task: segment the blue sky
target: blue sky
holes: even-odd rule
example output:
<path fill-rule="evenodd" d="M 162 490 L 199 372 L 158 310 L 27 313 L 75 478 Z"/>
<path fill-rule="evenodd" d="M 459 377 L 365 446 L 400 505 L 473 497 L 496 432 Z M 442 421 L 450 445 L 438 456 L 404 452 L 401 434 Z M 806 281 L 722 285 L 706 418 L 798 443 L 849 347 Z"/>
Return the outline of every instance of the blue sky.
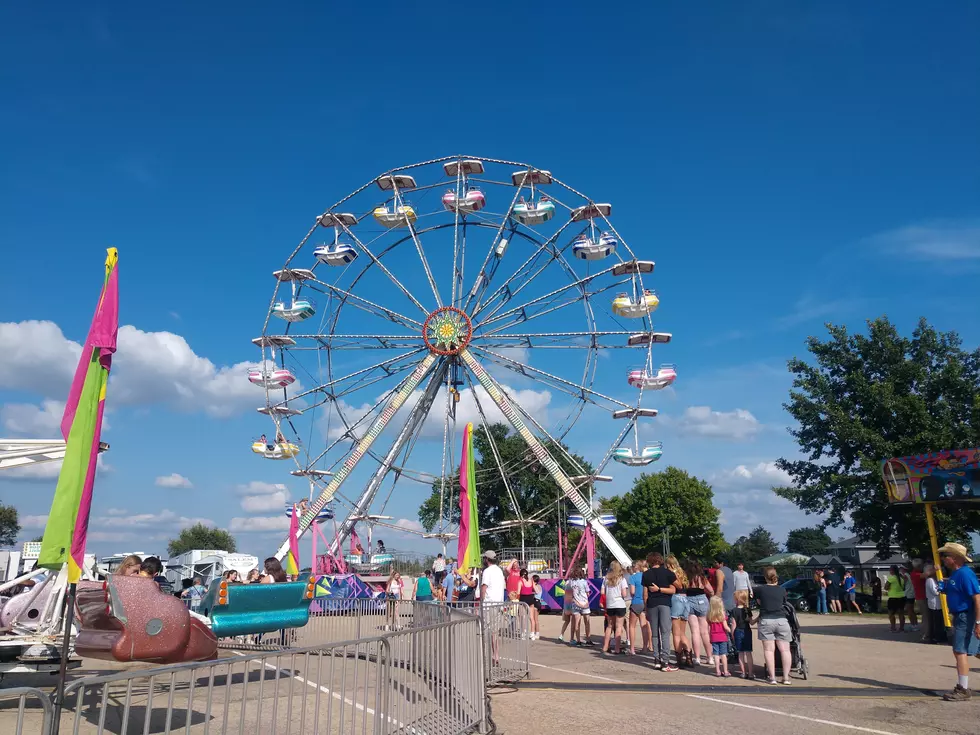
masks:
<path fill-rule="evenodd" d="M 253 411 L 265 397 L 244 378 L 243 365 L 259 357 L 249 340 L 260 334 L 274 284 L 271 276 L 307 231 L 317 213 L 387 168 L 458 153 L 530 162 L 615 209 L 611 220 L 636 252 L 657 262 L 658 326 L 675 337 L 655 358 L 679 364 L 676 388 L 650 397 L 663 414 L 642 436 L 664 441 L 664 460 L 713 481 L 729 539 L 764 521 L 782 539 L 787 529 L 814 522 L 768 493 L 782 479 L 771 462 L 794 452 L 782 406 L 790 381 L 784 365 L 827 320 L 859 328 L 864 319 L 886 314 L 906 332 L 920 315 L 977 345 L 980 298 L 973 286 L 980 264 L 980 55 L 975 39 L 980 10 L 968 2 L 924 10 L 919 3 L 746 3 L 658 3 L 626 12 L 572 2 L 550 11 L 503 3 L 463 12 L 459 4 L 344 8 L 311 3 L 276 8 L 212 2 L 187 15 L 115 4 L 62 5 L 58 13 L 10 5 L 0 10 L 4 164 L 0 169 L 0 243 L 9 264 L 0 274 L 0 436 L 53 436 L 96 295 L 105 246 L 119 247 L 123 331 L 109 395 L 106 438 L 112 446 L 97 488 L 92 534 L 94 551 L 160 550 L 181 525 L 199 517 L 236 530 L 241 548 L 261 556 L 275 550 L 281 536 L 272 517 L 277 483 L 294 499 L 306 494 L 281 464 L 252 456 L 247 444 L 269 426 Z M 45 476 L 0 478 L 0 498 L 19 507 L 32 537 L 48 508 L 54 480 Z M 597 388 L 623 397 L 626 356 L 618 353 L 601 369 Z M 573 447 L 591 459 L 615 438 L 607 429 L 571 434 Z M 422 490 L 399 486 L 387 512 L 414 522 Z M 442 441 L 428 441 L 419 450 L 419 465 L 437 472 Z M 387 531 L 389 547 L 424 548 L 414 537 Z M 635 471 L 615 465 L 613 491 L 626 489 Z M 386 293 L 380 280 L 364 296 L 380 300 Z M 417 273 L 408 279 L 421 299 L 425 283 Z"/>

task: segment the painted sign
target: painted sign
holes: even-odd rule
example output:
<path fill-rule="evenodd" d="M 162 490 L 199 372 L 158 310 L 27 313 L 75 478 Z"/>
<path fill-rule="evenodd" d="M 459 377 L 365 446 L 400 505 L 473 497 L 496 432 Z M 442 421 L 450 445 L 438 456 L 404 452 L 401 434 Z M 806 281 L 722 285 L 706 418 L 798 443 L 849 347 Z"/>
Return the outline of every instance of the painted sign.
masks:
<path fill-rule="evenodd" d="M 966 450 L 949 450 L 886 460 L 880 465 L 890 504 L 902 504 L 930 502 L 980 501 L 980 447 Z"/>

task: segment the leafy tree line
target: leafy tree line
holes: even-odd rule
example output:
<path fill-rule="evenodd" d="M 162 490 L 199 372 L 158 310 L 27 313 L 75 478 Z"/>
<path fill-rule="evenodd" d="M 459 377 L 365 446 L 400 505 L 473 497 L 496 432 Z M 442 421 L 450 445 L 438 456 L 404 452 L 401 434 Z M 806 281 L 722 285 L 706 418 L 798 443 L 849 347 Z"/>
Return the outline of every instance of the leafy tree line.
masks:
<path fill-rule="evenodd" d="M 785 407 L 797 424 L 790 430 L 805 459 L 779 459 L 777 465 L 791 476 L 794 486 L 775 490 L 805 511 L 822 517 L 823 526 L 845 527 L 858 536 L 874 541 L 882 553 L 893 543 L 912 554 L 921 555 L 929 549 L 928 532 L 921 508 L 889 505 L 879 468 L 884 459 L 944 450 L 973 448 L 980 445 L 980 349 L 965 351 L 956 332 L 939 332 L 922 318 L 910 337 L 902 336 L 886 317 L 867 322 L 867 334 L 849 333 L 845 327 L 828 324 L 828 339 L 808 338 L 809 361 L 793 357 L 787 365 L 795 380 Z M 970 533 L 980 530 L 980 506 L 964 504 L 957 506 L 934 506 L 939 535 L 943 540 L 967 541 Z"/>

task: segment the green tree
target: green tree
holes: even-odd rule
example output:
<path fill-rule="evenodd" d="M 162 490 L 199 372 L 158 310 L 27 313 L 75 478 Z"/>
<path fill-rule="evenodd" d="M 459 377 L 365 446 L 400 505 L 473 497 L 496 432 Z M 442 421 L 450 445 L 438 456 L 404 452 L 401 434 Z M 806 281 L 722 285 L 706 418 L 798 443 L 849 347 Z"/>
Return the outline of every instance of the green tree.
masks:
<path fill-rule="evenodd" d="M 0 547 L 14 545 L 21 528 L 17 509 L 11 505 L 0 504 Z"/>
<path fill-rule="evenodd" d="M 31 539 L 31 542 L 38 542 L 38 543 L 43 541 L 43 534 L 35 537 Z"/>
<path fill-rule="evenodd" d="M 760 559 L 777 554 L 780 550 L 780 546 L 770 531 L 760 525 L 755 528 L 746 536 L 739 537 L 731 546 L 728 552 L 730 563 L 737 563 L 741 562 L 749 566 L 753 565 Z"/>
<path fill-rule="evenodd" d="M 474 446 L 476 457 L 476 478 L 480 529 L 497 528 L 502 522 L 518 518 L 506 485 L 513 493 L 519 507 L 525 516 L 540 510 L 557 501 L 561 492 L 554 480 L 518 434 L 510 432 L 506 424 L 498 423 L 489 428 L 501 462 L 497 462 L 485 427 L 481 426 L 474 430 Z M 458 472 L 447 478 L 443 490 L 440 479 L 434 482 L 430 496 L 421 504 L 418 514 L 419 521 L 430 533 L 439 526 L 440 500 L 442 496 L 442 514 L 450 525 L 459 522 L 459 493 Z M 530 525 L 525 527 L 525 543 L 529 546 L 552 546 L 557 543 L 556 514 L 546 514 L 540 519 L 546 522 L 544 526 Z M 593 470 L 584 459 L 573 454 L 577 466 L 563 453 L 568 450 L 563 444 L 560 448 L 548 442 L 544 445 L 568 475 L 588 474 Z M 518 546 L 521 540 L 520 530 L 516 528 L 495 533 L 495 542 L 505 546 Z M 499 469 L 501 465 L 505 468 L 507 486 Z"/>
<path fill-rule="evenodd" d="M 670 466 L 663 471 L 650 474 L 641 473 L 628 493 L 603 501 L 603 507 L 616 515 L 617 521 L 615 532 L 616 538 L 632 557 L 639 558 L 659 548 L 662 531 L 666 527 L 669 534 L 671 551 L 680 558 L 692 555 L 702 558 L 708 558 L 724 550 L 725 544 L 719 525 L 719 510 L 713 505 L 713 492 L 710 485 L 680 469 Z"/>
<path fill-rule="evenodd" d="M 881 460 L 941 450 L 971 448 L 980 445 L 980 350 L 966 353 L 956 332 L 939 333 L 922 318 L 910 338 L 902 336 L 885 317 L 868 322 L 868 334 L 849 334 L 845 327 L 828 324 L 829 337 L 825 342 L 813 336 L 806 341 L 812 361 L 793 358 L 787 364 L 795 379 L 786 408 L 798 425 L 789 431 L 796 439 L 805 460 L 779 459 L 777 465 L 792 477 L 793 487 L 775 489 L 806 512 L 821 515 L 827 525 L 844 526 L 862 538 L 873 540 L 883 553 L 892 542 L 915 554 L 928 550 L 928 534 L 922 509 L 889 505 L 880 473 Z M 940 536 L 945 540 L 959 540 L 980 529 L 980 509 L 935 507 Z"/>
<path fill-rule="evenodd" d="M 172 557 L 194 549 L 221 550 L 228 552 L 235 552 L 237 547 L 235 539 L 228 531 L 213 527 L 209 527 L 200 522 L 190 527 L 183 529 L 175 539 L 171 539 L 168 543 L 168 552 Z"/>
<path fill-rule="evenodd" d="M 831 537 L 820 527 L 804 527 L 791 530 L 788 535 L 786 545 L 786 551 L 811 556 L 826 553 L 826 549 L 832 542 Z"/>

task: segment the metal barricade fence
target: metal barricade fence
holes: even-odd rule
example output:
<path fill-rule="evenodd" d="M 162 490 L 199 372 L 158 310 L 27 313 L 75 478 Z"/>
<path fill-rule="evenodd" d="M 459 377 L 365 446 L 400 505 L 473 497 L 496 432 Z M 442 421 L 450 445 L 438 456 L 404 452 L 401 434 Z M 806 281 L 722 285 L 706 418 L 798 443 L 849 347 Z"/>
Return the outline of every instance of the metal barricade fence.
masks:
<path fill-rule="evenodd" d="M 233 651 L 216 661 L 171 666 L 81 679 L 67 686 L 60 724 L 62 734 L 168 735 L 177 731 L 207 735 L 257 735 L 327 733 L 455 735 L 480 729 L 486 724 L 485 678 L 481 653 L 480 621 L 472 615 L 457 615 L 456 619 L 432 625 L 410 628 L 371 638 L 303 648 L 247 653 Z"/>
<path fill-rule="evenodd" d="M 376 637 L 408 628 L 448 622 L 451 618 L 446 605 L 435 602 L 421 602 L 413 600 L 389 600 L 382 598 L 326 598 L 317 600 L 311 610 L 309 620 L 305 626 L 254 636 L 243 636 L 219 640 L 219 648 L 255 651 L 265 650 L 272 651 L 332 644 L 339 641 Z"/>
<path fill-rule="evenodd" d="M 452 607 L 459 610 L 475 612 L 480 618 L 483 647 L 484 663 L 488 687 L 529 677 L 530 607 L 524 602 L 491 602 L 469 601 L 451 603 Z"/>
<path fill-rule="evenodd" d="M 50 731 L 53 714 L 53 706 L 49 697 L 37 688 L 20 688 L 0 689 L 0 722 L 5 723 L 0 730 L 5 735 L 23 735 L 39 733 L 43 735 Z M 37 704 L 33 704 L 32 700 L 36 700 Z"/>

